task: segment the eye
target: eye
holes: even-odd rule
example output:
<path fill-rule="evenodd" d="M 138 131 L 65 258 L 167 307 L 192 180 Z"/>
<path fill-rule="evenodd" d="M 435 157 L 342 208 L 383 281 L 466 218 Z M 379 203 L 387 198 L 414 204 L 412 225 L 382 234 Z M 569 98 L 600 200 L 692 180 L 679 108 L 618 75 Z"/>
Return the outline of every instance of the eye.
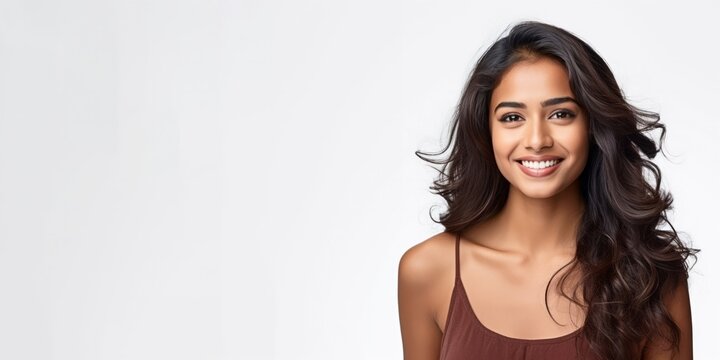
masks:
<path fill-rule="evenodd" d="M 514 122 L 520 119 L 520 118 L 518 114 L 509 114 L 500 118 L 500 121 L 503 122 Z"/>
<path fill-rule="evenodd" d="M 567 110 L 560 110 L 552 115 L 551 117 L 557 115 L 562 115 L 557 118 L 574 118 L 575 116 L 576 115 L 572 112 Z"/>

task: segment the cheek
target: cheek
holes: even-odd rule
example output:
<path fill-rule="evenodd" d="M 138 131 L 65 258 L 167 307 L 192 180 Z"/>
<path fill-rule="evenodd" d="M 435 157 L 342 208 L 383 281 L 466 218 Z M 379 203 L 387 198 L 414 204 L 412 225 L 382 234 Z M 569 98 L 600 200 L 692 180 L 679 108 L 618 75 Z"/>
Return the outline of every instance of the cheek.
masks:
<path fill-rule="evenodd" d="M 580 131 L 573 132 L 572 136 L 568 140 L 567 144 L 570 151 L 574 154 L 579 166 L 583 167 L 587 160 L 589 148 L 589 138 L 587 133 L 581 129 L 577 129 Z"/>
<path fill-rule="evenodd" d="M 510 144 L 511 142 L 507 135 L 508 134 L 501 134 L 497 132 L 493 132 L 491 135 L 493 150 L 495 157 L 499 160 L 503 158 L 503 157 L 507 157 L 508 153 L 512 148 Z"/>
<path fill-rule="evenodd" d="M 510 167 L 515 165 L 511 161 L 511 156 L 517 144 L 517 139 L 514 139 L 512 135 L 505 132 L 499 132 L 497 133 L 492 133 L 492 142 L 495 161 L 502 174 L 507 177 Z"/>

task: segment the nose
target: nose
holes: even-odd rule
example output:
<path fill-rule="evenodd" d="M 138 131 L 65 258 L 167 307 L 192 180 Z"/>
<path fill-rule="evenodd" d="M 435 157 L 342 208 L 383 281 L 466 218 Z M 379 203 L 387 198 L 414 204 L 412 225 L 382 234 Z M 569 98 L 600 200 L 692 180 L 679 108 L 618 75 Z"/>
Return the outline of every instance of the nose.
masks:
<path fill-rule="evenodd" d="M 525 130 L 525 148 L 537 152 L 541 151 L 544 147 L 553 147 L 553 139 L 548 128 L 548 123 L 541 118 L 529 121 L 528 125 Z"/>

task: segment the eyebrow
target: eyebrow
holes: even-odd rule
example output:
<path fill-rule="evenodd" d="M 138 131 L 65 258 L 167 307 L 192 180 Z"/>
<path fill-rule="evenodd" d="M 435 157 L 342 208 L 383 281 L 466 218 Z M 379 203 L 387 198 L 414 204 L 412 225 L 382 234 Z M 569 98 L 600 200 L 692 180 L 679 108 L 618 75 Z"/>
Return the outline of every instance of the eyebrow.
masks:
<path fill-rule="evenodd" d="M 571 97 L 559 97 L 555 98 L 551 98 L 544 101 L 540 103 L 542 107 L 546 107 L 563 103 L 568 102 L 573 102 L 579 105 L 576 100 Z M 509 101 L 511 102 L 502 102 L 497 105 L 494 112 L 497 112 L 498 108 L 503 107 L 510 107 L 526 109 L 527 108 L 526 104 L 519 102 L 515 102 Z"/>

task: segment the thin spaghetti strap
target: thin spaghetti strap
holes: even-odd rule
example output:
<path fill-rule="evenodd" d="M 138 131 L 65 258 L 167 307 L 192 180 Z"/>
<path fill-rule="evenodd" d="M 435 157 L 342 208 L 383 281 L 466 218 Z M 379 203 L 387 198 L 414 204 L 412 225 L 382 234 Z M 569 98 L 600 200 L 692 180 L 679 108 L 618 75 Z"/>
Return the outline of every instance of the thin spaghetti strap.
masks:
<path fill-rule="evenodd" d="M 456 282 L 460 281 L 460 262 L 459 264 L 460 259 L 459 255 L 460 237 L 460 232 L 457 232 L 456 236 L 455 253 L 455 280 Z"/>

